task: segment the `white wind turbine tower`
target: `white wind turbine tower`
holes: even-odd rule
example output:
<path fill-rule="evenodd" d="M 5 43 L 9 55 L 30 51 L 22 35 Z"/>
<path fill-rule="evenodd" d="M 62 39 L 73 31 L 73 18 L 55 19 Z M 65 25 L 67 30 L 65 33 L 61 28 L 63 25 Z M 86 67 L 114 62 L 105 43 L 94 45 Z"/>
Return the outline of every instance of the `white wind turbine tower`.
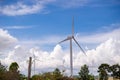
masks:
<path fill-rule="evenodd" d="M 67 37 L 67 38 L 63 40 L 60 42 L 59 43 L 59 44 L 68 40 L 70 40 L 70 74 L 71 72 L 70 76 L 73 77 L 73 62 L 72 49 L 72 40 L 76 41 L 75 42 L 84 54 L 86 54 L 84 50 L 82 48 L 77 41 L 74 36 L 74 18 L 73 16 L 72 27 L 72 35 Z"/>

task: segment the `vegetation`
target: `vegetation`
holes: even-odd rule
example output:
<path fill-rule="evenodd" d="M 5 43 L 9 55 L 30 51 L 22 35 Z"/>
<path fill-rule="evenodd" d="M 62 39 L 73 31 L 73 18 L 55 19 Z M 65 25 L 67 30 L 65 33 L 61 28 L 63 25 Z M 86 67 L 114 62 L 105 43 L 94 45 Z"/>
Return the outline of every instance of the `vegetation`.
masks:
<path fill-rule="evenodd" d="M 88 67 L 89 66 L 85 65 L 83 66 L 82 66 L 80 71 L 79 74 L 81 80 L 89 80 L 89 72 Z"/>
<path fill-rule="evenodd" d="M 0 80 L 4 80 L 4 76 L 6 72 L 7 71 L 5 66 L 3 66 L 0 62 Z"/>
<path fill-rule="evenodd" d="M 120 79 L 120 65 L 119 64 L 115 64 L 115 65 L 110 66 L 110 72 L 112 73 L 111 76 L 113 76 L 113 79 L 118 78 L 116 79 Z"/>
<path fill-rule="evenodd" d="M 80 75 L 77 77 L 73 77 L 73 78 L 66 76 L 63 75 L 57 67 L 53 72 L 45 72 L 47 73 L 33 75 L 31 78 L 31 80 L 95 80 L 94 77 L 94 75 L 91 75 L 89 72 L 89 67 L 87 65 L 83 65 L 80 70 L 78 74 Z M 27 77 L 24 75 L 20 73 L 19 69 L 19 65 L 15 62 L 14 62 L 10 64 L 9 69 L 9 70 L 6 69 L 8 68 L 0 63 L 0 80 L 27 80 Z M 98 68 L 99 76 L 99 80 L 108 80 L 108 76 L 110 75 L 112 76 L 114 80 L 116 79 L 120 79 L 120 66 L 119 64 L 115 64 L 110 66 L 109 64 L 103 63 L 105 64 L 101 64 Z"/>
<path fill-rule="evenodd" d="M 93 76 L 89 74 L 89 70 L 87 65 L 83 65 L 85 66 L 82 66 L 80 72 L 78 73 L 80 78 L 78 79 L 83 80 L 94 80 L 94 76 Z"/>
<path fill-rule="evenodd" d="M 98 69 L 100 70 L 98 70 L 99 74 L 100 80 L 108 80 L 108 74 L 112 76 L 114 80 L 115 79 L 120 79 L 120 65 L 118 64 L 117 64 L 110 66 L 111 65 L 104 63 L 106 64 L 101 64 Z"/>
<path fill-rule="evenodd" d="M 110 69 L 108 64 L 102 64 L 98 67 L 99 71 L 98 69 L 100 80 L 108 80 L 108 75 L 109 69 Z"/>
<path fill-rule="evenodd" d="M 10 64 L 9 71 L 7 71 L 7 67 L 3 66 L 0 62 L 0 80 L 22 80 L 26 79 L 25 75 L 21 74 L 20 75 L 19 69 L 18 71 L 19 65 L 15 62 L 14 62 Z"/>
<path fill-rule="evenodd" d="M 48 72 L 41 74 L 32 76 L 32 80 L 40 80 L 38 79 L 43 80 L 62 80 L 60 79 L 64 77 L 63 76 L 58 68 L 57 68 L 52 72 Z"/>
<path fill-rule="evenodd" d="M 11 64 L 9 68 L 9 71 L 14 72 L 18 72 L 19 65 L 15 62 L 11 63 Z"/>

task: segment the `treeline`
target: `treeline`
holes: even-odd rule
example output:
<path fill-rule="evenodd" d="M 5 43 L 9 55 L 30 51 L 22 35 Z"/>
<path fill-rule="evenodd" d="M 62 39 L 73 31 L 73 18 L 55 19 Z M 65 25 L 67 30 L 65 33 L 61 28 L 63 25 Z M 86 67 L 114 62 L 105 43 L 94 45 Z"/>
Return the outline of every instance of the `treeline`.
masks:
<path fill-rule="evenodd" d="M 47 72 L 40 74 L 33 75 L 31 78 L 31 80 L 95 80 L 95 79 L 94 75 L 90 74 L 89 69 L 90 68 L 86 65 L 83 65 L 80 69 L 78 73 L 78 76 L 71 77 L 65 76 L 61 73 L 61 71 L 57 68 L 52 72 Z M 0 63 L 0 80 L 27 80 L 27 77 L 25 75 L 21 74 L 19 70 L 18 71 L 19 65 L 15 62 L 14 62 L 10 64 L 9 69 L 8 71 L 7 68 L 8 67 L 6 67 Z M 107 64 L 102 64 L 98 67 L 99 79 L 100 80 L 108 80 L 108 77 L 111 76 L 113 77 L 113 80 L 118 79 L 120 79 L 120 65 L 118 64 L 111 65 Z"/>
<path fill-rule="evenodd" d="M 23 80 L 28 78 L 24 75 L 19 73 L 21 72 L 18 70 L 19 66 L 16 62 L 14 62 L 10 64 L 9 69 L 9 70 L 6 69 L 8 68 L 0 63 L 0 80 Z"/>
<path fill-rule="evenodd" d="M 113 80 L 118 79 L 120 79 L 120 65 L 119 64 L 115 64 L 110 66 L 109 64 L 101 64 L 98 68 L 99 75 L 99 79 L 102 80 L 108 80 L 108 77 L 109 75 L 113 77 Z"/>

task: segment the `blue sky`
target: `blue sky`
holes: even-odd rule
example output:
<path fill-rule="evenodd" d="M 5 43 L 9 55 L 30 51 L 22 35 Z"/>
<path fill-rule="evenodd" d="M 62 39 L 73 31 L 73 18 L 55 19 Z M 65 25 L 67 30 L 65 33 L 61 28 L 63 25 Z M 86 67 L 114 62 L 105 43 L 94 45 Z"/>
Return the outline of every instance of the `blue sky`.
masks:
<path fill-rule="evenodd" d="M 28 36 L 32 36 L 29 38 L 40 38 L 41 36 L 52 35 L 61 35 L 70 34 L 72 22 L 72 16 L 76 17 L 75 18 L 75 32 L 79 33 L 90 34 L 98 31 L 102 31 L 102 27 L 111 25 L 112 24 L 118 24 L 120 21 L 120 15 L 119 17 L 120 11 L 120 4 L 119 0 L 109 0 L 103 1 L 105 0 L 100 1 L 98 0 L 98 2 L 93 0 L 88 1 L 88 3 L 87 0 L 85 0 L 86 2 L 86 3 L 81 3 L 85 1 L 83 0 L 79 0 L 81 1 L 78 6 L 76 5 L 71 6 L 68 1 L 68 5 L 69 7 L 61 6 L 68 0 L 64 1 L 60 1 L 58 0 L 58 3 L 57 1 L 52 3 L 52 2 L 46 4 L 42 4 L 46 7 L 42 10 L 44 11 L 28 14 L 26 13 L 22 15 L 19 15 L 15 14 L 11 16 L 11 15 L 3 13 L 0 15 L 0 27 L 7 29 L 4 27 L 11 27 L 11 29 L 9 28 L 9 30 L 12 35 L 21 39 L 22 38 L 27 38 Z M 0 4 L 4 4 L 0 7 L 2 8 L 3 6 L 16 4 L 19 0 L 17 2 L 16 0 L 10 1 L 4 0 L 0 2 Z M 24 27 L 26 28 L 17 29 L 13 29 L 12 26 Z M 22 1 L 20 2 L 26 5 L 31 6 L 26 0 L 26 2 Z M 33 5 L 37 3 L 31 1 L 32 6 Z M 76 0 L 76 4 L 77 4 L 77 0 Z M 72 0 L 71 1 L 72 3 Z M 80 5 L 81 4 L 83 5 Z M 24 36 L 21 36 L 22 35 Z"/>
<path fill-rule="evenodd" d="M 74 16 L 75 36 L 78 41 L 90 56 L 92 55 L 89 53 L 98 53 L 98 55 L 93 55 L 93 57 L 98 63 L 103 61 L 99 61 L 99 59 L 102 55 L 101 56 L 100 52 L 104 53 L 108 52 L 106 50 L 112 50 L 109 46 L 111 46 L 115 45 L 119 47 L 120 42 L 120 1 L 118 0 L 10 0 L 0 0 L 0 53 L 2 53 L 7 52 L 6 57 L 2 59 L 3 62 L 7 64 L 9 61 L 13 61 L 15 60 L 19 62 L 19 60 L 14 59 L 16 53 L 19 57 L 20 51 L 21 53 L 22 49 L 24 54 L 27 50 L 31 55 L 31 48 L 35 53 L 35 54 L 41 57 L 38 53 L 42 52 L 46 54 L 43 57 L 49 54 L 53 56 L 59 57 L 58 54 L 61 53 L 68 53 L 69 49 L 69 44 L 64 43 L 60 46 L 57 45 L 58 42 L 64 39 L 69 35 L 71 34 L 72 21 L 72 17 Z M 120 51 L 115 46 L 114 50 L 117 52 L 114 52 L 115 56 L 119 56 L 120 55 L 115 53 Z M 85 59 L 83 54 L 79 56 L 83 56 L 82 60 L 80 59 L 81 63 L 80 66 L 82 65 L 82 61 Z M 106 57 L 103 60 L 107 61 L 105 62 L 110 62 L 110 58 L 107 58 L 109 60 L 106 60 Z M 113 63 L 118 61 L 119 60 L 114 59 Z M 88 61 L 92 61 L 90 57 L 89 56 Z M 64 54 L 62 59 L 67 57 Z M 89 62 L 86 61 L 86 64 L 90 65 Z M 25 61 L 28 57 L 28 54 L 25 59 Z M 112 52 L 110 56 L 113 56 Z M 23 65 L 23 62 L 19 64 Z M 102 49 L 107 49 L 103 51 L 102 50 Z M 118 45 L 116 44 L 117 42 L 118 40 Z M 15 44 L 13 45 L 11 47 L 11 44 Z M 76 52 L 74 52 L 78 54 L 80 53 Z M 77 67 L 77 62 L 75 67 Z M 24 47 L 26 50 L 23 49 Z M 24 72 L 23 68 L 22 71 Z M 36 48 L 37 45 L 37 50 Z M 99 58 L 94 58 L 97 57 Z"/>

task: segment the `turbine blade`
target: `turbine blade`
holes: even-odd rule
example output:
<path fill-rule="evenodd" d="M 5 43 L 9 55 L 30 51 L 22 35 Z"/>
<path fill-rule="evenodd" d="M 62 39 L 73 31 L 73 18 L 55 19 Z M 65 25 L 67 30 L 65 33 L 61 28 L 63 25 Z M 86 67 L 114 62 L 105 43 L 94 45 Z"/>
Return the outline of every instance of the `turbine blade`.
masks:
<path fill-rule="evenodd" d="M 74 36 L 74 17 L 73 15 L 72 26 L 72 36 Z"/>
<path fill-rule="evenodd" d="M 82 52 L 86 55 L 86 53 L 85 52 L 79 44 L 73 36 L 73 39 L 77 45 L 78 45 Z"/>
<path fill-rule="evenodd" d="M 59 42 L 59 44 L 68 40 L 71 40 L 68 38 L 65 39 Z"/>

